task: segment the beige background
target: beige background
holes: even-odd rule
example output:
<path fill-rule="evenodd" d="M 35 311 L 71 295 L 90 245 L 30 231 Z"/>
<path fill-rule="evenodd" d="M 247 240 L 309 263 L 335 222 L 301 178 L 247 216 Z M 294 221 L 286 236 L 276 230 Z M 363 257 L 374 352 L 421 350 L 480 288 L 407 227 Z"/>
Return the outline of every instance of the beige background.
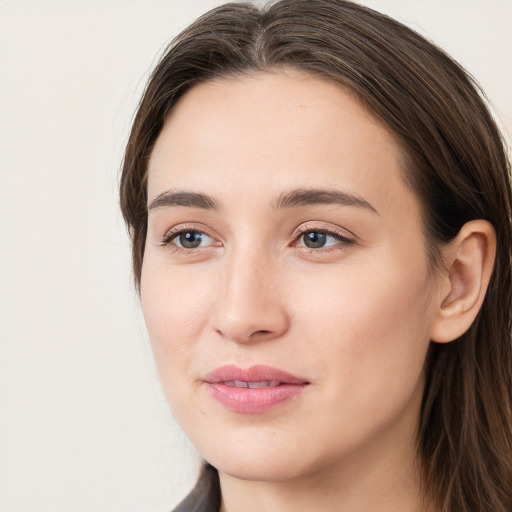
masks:
<path fill-rule="evenodd" d="M 120 161 L 134 108 L 156 54 L 170 37 L 217 1 L 129 0 L 0 0 L 0 461 L 0 512 L 168 511 L 181 499 L 193 480 L 198 459 L 173 422 L 155 376 L 137 300 L 131 286 L 128 241 L 118 212 L 116 190 Z M 485 87 L 503 124 L 512 132 L 512 0 L 376 0 L 365 2 L 420 30 L 450 51 Z"/>

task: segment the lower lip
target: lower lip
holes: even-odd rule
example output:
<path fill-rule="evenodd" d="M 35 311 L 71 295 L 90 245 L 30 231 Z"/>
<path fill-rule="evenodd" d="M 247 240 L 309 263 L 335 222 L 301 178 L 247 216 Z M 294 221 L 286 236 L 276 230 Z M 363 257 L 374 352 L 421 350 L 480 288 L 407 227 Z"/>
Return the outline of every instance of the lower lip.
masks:
<path fill-rule="evenodd" d="M 228 386 L 222 383 L 206 383 L 208 389 L 212 397 L 229 410 L 240 413 L 261 413 L 269 410 L 284 402 L 296 398 L 307 386 L 307 384 L 285 384 L 273 387 L 257 388 L 251 388 Z"/>

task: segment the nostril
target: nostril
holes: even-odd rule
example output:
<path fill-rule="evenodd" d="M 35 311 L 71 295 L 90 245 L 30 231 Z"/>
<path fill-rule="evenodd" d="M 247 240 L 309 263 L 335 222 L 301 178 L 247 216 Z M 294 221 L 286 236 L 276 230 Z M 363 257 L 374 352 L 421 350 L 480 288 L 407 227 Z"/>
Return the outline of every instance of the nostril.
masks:
<path fill-rule="evenodd" d="M 272 331 L 268 330 L 258 330 L 254 332 L 249 336 L 252 338 L 260 337 L 264 337 L 272 333 Z"/>

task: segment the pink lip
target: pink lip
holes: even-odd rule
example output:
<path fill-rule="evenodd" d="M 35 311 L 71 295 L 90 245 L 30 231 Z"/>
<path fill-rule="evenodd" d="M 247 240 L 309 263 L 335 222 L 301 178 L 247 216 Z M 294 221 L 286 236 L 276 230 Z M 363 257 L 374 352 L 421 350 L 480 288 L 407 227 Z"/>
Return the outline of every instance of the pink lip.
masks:
<path fill-rule="evenodd" d="M 309 384 L 307 380 L 278 369 L 262 365 L 254 366 L 244 369 L 228 365 L 216 369 L 203 377 L 205 383 L 211 396 L 229 410 L 241 413 L 259 413 L 264 412 L 287 400 L 291 399 L 299 395 Z M 233 385 L 234 381 L 241 383 L 264 383 L 268 381 L 269 386 L 259 387 L 237 387 Z"/>

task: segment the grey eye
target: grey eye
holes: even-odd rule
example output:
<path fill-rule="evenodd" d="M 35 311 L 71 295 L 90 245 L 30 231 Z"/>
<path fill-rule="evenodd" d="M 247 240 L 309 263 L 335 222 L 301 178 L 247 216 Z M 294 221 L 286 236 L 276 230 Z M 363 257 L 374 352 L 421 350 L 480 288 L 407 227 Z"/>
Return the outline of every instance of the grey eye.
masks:
<path fill-rule="evenodd" d="M 190 230 L 177 234 L 173 241 L 177 246 L 187 249 L 192 249 L 204 246 L 211 244 L 212 238 L 204 233 L 197 231 Z"/>
<path fill-rule="evenodd" d="M 325 233 L 317 231 L 311 231 L 303 234 L 302 236 L 304 245 L 309 248 L 321 248 L 325 246 L 327 242 L 328 235 Z"/>
<path fill-rule="evenodd" d="M 297 245 L 300 247 L 305 247 L 311 249 L 320 249 L 339 245 L 340 243 L 347 244 L 351 243 L 351 241 L 341 236 L 328 231 L 318 230 L 309 230 L 302 233 L 298 239 Z"/>

